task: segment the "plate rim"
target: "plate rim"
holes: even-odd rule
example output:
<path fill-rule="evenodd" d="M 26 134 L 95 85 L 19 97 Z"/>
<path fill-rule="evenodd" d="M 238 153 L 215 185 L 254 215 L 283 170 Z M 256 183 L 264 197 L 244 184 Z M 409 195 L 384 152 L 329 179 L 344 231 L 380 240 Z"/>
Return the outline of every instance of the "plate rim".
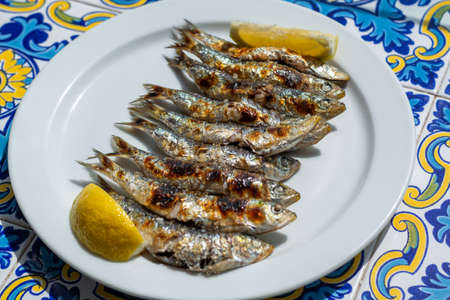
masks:
<path fill-rule="evenodd" d="M 409 159 L 408 170 L 408 176 L 403 180 L 403 184 L 399 194 L 392 206 L 388 214 L 371 233 L 365 241 L 361 242 L 359 247 L 347 255 L 344 261 L 336 262 L 334 266 L 329 268 L 333 269 L 351 258 L 367 246 L 383 229 L 396 211 L 407 188 L 414 168 L 414 162 L 416 153 L 415 149 L 416 145 L 415 130 L 412 120 L 412 116 L 408 102 L 404 92 L 401 99 L 399 99 L 403 106 L 408 109 L 410 136 L 413 145 Z M 66 47 L 72 49 L 76 47 L 89 36 L 106 31 L 115 24 L 132 17 L 137 11 L 154 10 L 156 5 L 170 5 L 166 3 L 182 2 L 182 0 L 168 0 L 157 2 L 122 14 L 100 25 L 79 37 L 76 41 L 70 44 Z M 8 149 L 17 149 L 16 144 L 20 142 L 14 133 L 17 131 L 19 116 L 23 115 L 22 111 L 29 105 L 20 104 L 12 123 L 10 137 L 8 143 Z M 13 189 L 19 191 L 16 195 L 22 194 L 20 188 L 16 189 L 18 184 L 14 178 L 17 177 L 15 167 L 10 168 L 16 162 L 15 151 L 8 151 L 8 159 L 9 165 L 10 179 Z M 307 8 L 288 2 L 276 0 L 266 0 L 267 3 L 273 3 L 277 5 L 288 5 L 293 7 L 297 10 L 303 10 L 304 12 L 311 13 L 316 17 L 329 20 L 329 18 Z M 39 230 L 36 230 L 34 225 L 29 223 L 39 238 L 53 251 L 60 257 L 70 261 L 67 256 L 62 254 L 49 243 L 46 235 Z M 28 98 L 32 98 L 34 89 L 36 85 L 35 82 L 40 82 L 39 78 L 47 76 L 46 68 L 37 75 L 39 75 L 32 84 L 28 92 L 22 100 L 22 102 L 29 103 Z M 298 287 L 298 285 L 290 286 L 270 293 L 255 295 L 258 297 L 267 297 L 289 291 Z M 398 90 L 403 92 L 401 85 L 390 68 L 385 63 L 383 68 L 389 71 L 391 77 Z M 16 199 L 26 219 L 31 220 L 30 215 L 28 210 L 23 205 L 18 196 Z M 362 41 L 358 40 L 378 59 L 377 63 L 384 63 L 374 50 Z M 59 61 L 70 55 L 64 55 L 67 51 L 63 51 L 49 62 L 51 64 L 56 64 L 55 59 Z M 341 24 L 334 22 L 334 26 L 339 26 L 350 35 L 360 37 Z M 83 271 L 82 273 L 87 276 L 92 277 L 97 281 L 109 285 L 109 283 L 98 277 Z M 130 294 L 134 294 L 125 288 L 115 286 L 114 288 Z M 200 0 L 189 0 L 190 3 L 209 2 Z M 261 4 L 261 0 L 246 1 Z M 330 270 L 323 272 L 318 278 L 328 273 Z M 230 2 L 238 2 L 238 0 L 227 1 Z M 134 295 L 143 297 L 139 293 Z M 92 67 L 87 64 L 87 68 Z"/>

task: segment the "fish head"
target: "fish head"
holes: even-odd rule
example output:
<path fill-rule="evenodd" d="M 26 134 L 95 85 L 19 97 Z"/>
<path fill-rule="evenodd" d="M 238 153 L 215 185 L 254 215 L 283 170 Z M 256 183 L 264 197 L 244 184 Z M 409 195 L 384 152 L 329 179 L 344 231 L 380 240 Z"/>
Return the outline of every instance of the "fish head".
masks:
<path fill-rule="evenodd" d="M 284 207 L 286 207 L 298 201 L 301 197 L 299 193 L 295 190 L 291 188 L 284 184 L 272 181 L 268 181 L 268 185 L 269 189 L 270 199 L 275 202 L 280 204 Z"/>
<path fill-rule="evenodd" d="M 297 217 L 295 213 L 285 208 L 279 203 L 273 203 L 265 203 L 264 207 L 262 208 L 264 212 L 265 218 L 264 222 L 265 224 L 264 228 L 263 233 L 272 231 L 280 229 L 297 219 Z"/>
<path fill-rule="evenodd" d="M 318 105 L 317 112 L 318 113 L 323 116 L 328 120 L 340 114 L 346 110 L 346 108 L 345 104 L 337 100 L 333 99 L 326 98 L 321 101 L 317 102 Z"/>
<path fill-rule="evenodd" d="M 286 180 L 291 177 L 299 170 L 300 166 L 300 162 L 297 160 L 291 157 L 283 155 L 274 155 L 276 156 L 266 157 L 265 159 L 263 168 L 264 174 L 266 178 L 276 181 L 282 181 Z"/>
<path fill-rule="evenodd" d="M 334 99 L 340 99 L 344 97 L 345 95 L 345 90 L 336 84 L 329 81 L 324 80 L 322 84 L 321 85 L 321 90 L 325 96 Z"/>

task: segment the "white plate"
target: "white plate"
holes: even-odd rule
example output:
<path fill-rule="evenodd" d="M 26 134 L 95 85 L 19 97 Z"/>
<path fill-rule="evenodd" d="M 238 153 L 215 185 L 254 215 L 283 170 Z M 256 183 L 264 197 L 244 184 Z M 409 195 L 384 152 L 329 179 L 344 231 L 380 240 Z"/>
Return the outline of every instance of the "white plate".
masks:
<path fill-rule="evenodd" d="M 355 35 L 339 24 L 310 10 L 279 1 L 241 0 L 216 1 L 182 0 L 158 2 L 115 18 L 85 34 L 55 57 L 33 83 L 15 117 L 9 147 L 9 162 L 11 179 L 18 202 L 27 220 L 42 240 L 60 257 L 79 271 L 107 285 L 136 296 L 178 299 L 211 299 L 267 297 L 300 287 L 326 274 L 347 261 L 371 241 L 387 222 L 394 211 L 407 185 L 412 166 L 414 146 L 414 129 L 408 102 L 391 70 Z M 76 180 L 90 180 L 89 172 L 74 162 L 89 156 L 93 147 L 106 151 L 111 150 L 110 141 L 111 134 L 122 136 L 139 145 L 139 141 L 113 126 L 113 122 L 130 120 L 126 108 L 129 102 L 144 92 L 141 84 L 149 82 L 176 88 L 181 86 L 179 81 L 161 55 L 173 53 L 164 47 L 170 43 L 170 28 L 183 25 L 183 18 L 187 18 L 210 32 L 226 37 L 230 20 L 243 20 L 267 24 L 315 29 L 337 34 L 340 40 L 335 61 L 352 76 L 345 100 L 348 110 L 330 122 L 336 128 L 326 138 L 300 158 L 303 164 L 301 170 L 287 183 L 302 192 L 302 200 L 291 207 L 300 218 L 270 238 L 278 244 L 273 254 L 263 262 L 211 277 L 199 276 L 151 262 L 141 257 L 125 263 L 109 262 L 89 253 L 80 246 L 70 230 L 68 214 L 73 200 L 81 189 Z"/>

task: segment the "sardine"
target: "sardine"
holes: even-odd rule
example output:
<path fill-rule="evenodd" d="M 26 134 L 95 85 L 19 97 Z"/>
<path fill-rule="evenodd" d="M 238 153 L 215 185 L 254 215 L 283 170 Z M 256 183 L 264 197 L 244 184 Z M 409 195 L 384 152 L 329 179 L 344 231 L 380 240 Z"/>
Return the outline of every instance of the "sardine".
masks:
<path fill-rule="evenodd" d="M 303 56 L 290 49 L 275 47 L 257 47 L 253 48 L 241 47 L 233 43 L 200 30 L 197 26 L 186 20 L 187 25 L 183 28 L 178 28 L 177 31 L 184 36 L 190 34 L 207 46 L 224 53 L 234 58 L 244 61 L 275 61 L 292 67 L 301 72 L 310 74 L 324 79 L 338 81 L 347 81 L 350 79 L 349 75 L 337 67 L 331 65 L 323 62 L 319 59 L 313 57 Z"/>
<path fill-rule="evenodd" d="M 118 152 L 118 156 L 132 159 L 145 175 L 161 182 L 165 182 L 187 190 L 193 190 L 209 192 L 217 194 L 225 194 L 233 197 L 247 199 L 255 199 L 265 201 L 272 201 L 286 207 L 296 202 L 300 199 L 300 194 L 293 189 L 283 184 L 267 179 L 259 174 L 253 173 L 237 169 L 210 164 L 200 164 L 196 162 L 185 161 L 168 157 L 161 158 L 150 154 L 138 148 L 131 145 L 121 138 L 113 135 L 113 143 L 115 148 Z"/>
<path fill-rule="evenodd" d="M 130 123 L 117 123 L 117 125 L 131 127 L 143 131 L 149 135 L 160 150 L 164 152 L 168 156 L 201 163 L 212 163 L 250 171 L 263 174 L 267 178 L 276 181 L 282 181 L 286 180 L 295 174 L 298 170 L 300 166 L 300 162 L 293 158 L 283 155 L 276 155 L 269 157 L 260 156 L 248 150 L 232 145 L 202 144 L 184 138 L 167 129 L 146 120 L 138 119 Z"/>
<path fill-rule="evenodd" d="M 345 96 L 345 90 L 334 83 L 314 76 L 309 74 L 302 73 L 290 67 L 273 62 L 241 61 L 209 47 L 198 41 L 194 38 L 189 37 L 182 42 L 173 44 L 171 47 L 177 49 L 177 52 L 187 51 L 197 56 L 201 61 L 214 68 L 224 71 L 229 74 L 233 75 L 233 78 L 248 80 L 262 80 L 282 85 L 286 87 L 293 88 L 335 99 L 339 99 Z"/>
<path fill-rule="evenodd" d="M 212 99 L 195 93 L 174 89 L 167 88 L 151 84 L 146 84 L 143 86 L 147 89 L 148 93 L 140 98 L 142 100 L 165 99 L 169 99 L 178 107 L 182 109 L 191 116 L 200 120 L 218 122 L 234 122 L 250 126 L 273 125 L 280 123 L 281 117 L 275 112 L 265 108 L 251 100 L 242 97 L 239 102 L 235 101 L 230 101 L 225 99 L 221 100 Z"/>
<path fill-rule="evenodd" d="M 143 237 L 146 249 L 153 258 L 163 263 L 181 268 L 193 272 L 199 272 L 209 274 L 218 274 L 228 270 L 258 262 L 264 259 L 272 253 L 273 246 L 252 236 L 236 233 L 211 232 L 191 227 L 175 221 L 165 219 L 151 212 L 132 200 L 111 190 L 107 190 L 113 199 L 122 207 Z"/>
<path fill-rule="evenodd" d="M 319 142 L 328 132 L 320 136 L 314 133 L 315 129 L 324 123 L 322 119 L 318 116 L 309 116 L 303 120 L 298 120 L 295 122 L 283 123 L 273 127 L 248 127 L 244 125 L 229 123 L 211 123 L 195 119 L 178 113 L 173 111 L 168 111 L 157 105 L 152 103 L 144 103 L 139 106 L 129 108 L 133 115 L 140 118 L 156 120 L 166 126 L 177 134 L 199 142 L 211 144 L 220 144 L 224 145 L 232 143 L 237 143 L 242 147 L 250 147 L 254 153 L 261 155 L 272 155 L 287 151 L 306 138 L 316 137 L 315 143 Z"/>
<path fill-rule="evenodd" d="M 272 202 L 249 199 L 232 198 L 225 195 L 212 195 L 201 192 L 188 192 L 167 184 L 158 182 L 145 177 L 140 173 L 125 170 L 99 151 L 94 150 L 100 164 L 91 164 L 83 162 L 78 162 L 84 166 L 106 176 L 115 182 L 139 203 L 159 215 L 169 219 L 192 223 L 197 227 L 226 232 L 242 232 L 254 234 L 266 233 L 283 227 L 296 219 L 296 214 L 284 208 L 280 205 Z"/>
<path fill-rule="evenodd" d="M 342 113 L 346 108 L 345 104 L 337 100 L 316 95 L 296 89 L 292 89 L 269 83 L 262 81 L 236 80 L 230 75 L 226 73 L 210 67 L 202 63 L 192 59 L 181 52 L 173 59 L 167 59 L 170 65 L 186 72 L 188 75 L 202 91 L 210 97 L 217 99 L 227 99 L 235 101 L 239 101 L 242 99 L 250 99 L 264 107 L 275 110 L 287 118 L 304 117 L 308 115 L 319 115 L 328 120 Z"/>

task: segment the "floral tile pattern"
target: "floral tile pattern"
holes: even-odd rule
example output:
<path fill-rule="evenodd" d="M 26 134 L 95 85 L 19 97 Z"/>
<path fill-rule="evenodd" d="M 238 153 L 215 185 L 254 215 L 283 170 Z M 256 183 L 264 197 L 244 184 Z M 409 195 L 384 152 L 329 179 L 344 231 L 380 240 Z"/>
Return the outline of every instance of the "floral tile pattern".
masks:
<path fill-rule="evenodd" d="M 22 254 L 26 247 L 29 241 L 34 235 L 31 230 L 0 220 L 0 285 L 4 282 L 8 276 L 10 272 L 15 266 L 19 258 Z"/>
<path fill-rule="evenodd" d="M 382 299 L 398 295 L 403 297 L 410 293 L 409 297 L 421 297 L 427 294 L 431 295 L 429 299 L 445 299 L 440 296 L 448 294 L 450 283 L 447 276 L 449 256 L 444 253 L 449 253 L 448 237 L 450 233 L 450 212 L 449 208 L 450 200 L 449 184 L 450 178 L 450 158 L 448 149 L 450 142 L 450 110 L 446 109 L 450 106 L 449 101 L 438 98 L 434 103 L 433 107 L 420 138 L 417 153 L 417 164 L 408 188 L 398 211 L 392 219 L 386 235 L 376 250 L 369 265 L 369 272 L 363 281 L 358 298 L 363 299 Z M 441 297 L 432 298 L 437 295 Z"/>
<path fill-rule="evenodd" d="M 448 62 L 449 40 L 449 32 L 447 28 L 439 25 L 449 7 L 448 1 L 413 0 L 409 1 L 389 1 L 385 0 L 371 1 L 346 0 L 329 2 L 321 0 L 286 0 L 286 1 L 310 8 L 327 16 L 346 26 L 355 27 L 359 30 L 362 39 L 375 47 L 374 50 L 383 50 L 386 62 L 396 74 L 402 84 L 426 91 L 436 92 L 445 71 Z M 408 18 L 408 7 L 414 7 L 412 20 Z M 418 11 L 422 11 L 421 18 L 417 19 Z M 404 6 L 403 10 L 399 8 L 400 2 Z M 375 1 L 377 6 L 372 7 Z"/>
<path fill-rule="evenodd" d="M 411 107 L 418 137 L 416 166 L 403 200 L 383 235 L 357 256 L 330 274 L 310 284 L 274 298 L 279 299 L 446 299 L 450 294 L 450 194 L 448 190 L 450 179 L 450 82 L 449 53 L 450 43 L 449 22 L 450 1 L 414 0 L 282 0 L 309 8 L 328 16 L 358 34 L 394 72 L 403 86 Z M 50 60 L 81 34 L 118 14 L 143 5 L 152 5 L 153 0 L 30 0 L 24 1 L 0 0 L 0 270 L 0 299 L 134 299 L 95 282 L 72 268 L 51 252 L 30 230 L 16 203 L 8 174 L 7 145 L 11 123 L 17 108 L 32 81 Z"/>

